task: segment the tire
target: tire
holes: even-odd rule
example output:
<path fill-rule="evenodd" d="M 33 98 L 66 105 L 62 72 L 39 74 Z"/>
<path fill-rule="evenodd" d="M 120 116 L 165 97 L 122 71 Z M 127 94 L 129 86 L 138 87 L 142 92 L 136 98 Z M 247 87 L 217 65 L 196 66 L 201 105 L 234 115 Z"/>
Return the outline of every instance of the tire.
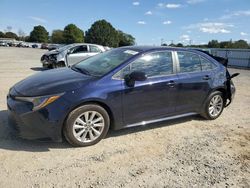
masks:
<path fill-rule="evenodd" d="M 50 68 L 49 67 L 49 65 L 45 64 L 43 64 L 43 68 L 46 69 Z"/>
<path fill-rule="evenodd" d="M 223 111 L 225 102 L 223 98 L 223 93 L 219 91 L 215 91 L 210 94 L 205 103 L 203 113 L 201 115 L 205 118 L 209 120 L 213 120 L 219 117 Z"/>
<path fill-rule="evenodd" d="M 52 67 L 53 65 L 53 68 L 58 68 L 65 67 L 65 63 L 63 61 L 59 61 L 61 62 L 53 63 Z"/>
<path fill-rule="evenodd" d="M 57 67 L 60 68 L 61 67 L 65 67 L 65 65 L 64 61 L 61 61 L 57 63 Z"/>
<path fill-rule="evenodd" d="M 77 108 L 71 112 L 66 120 L 65 123 L 63 130 L 64 135 L 67 141 L 73 146 L 79 147 L 90 146 L 95 144 L 105 137 L 109 129 L 110 123 L 110 119 L 108 114 L 105 109 L 98 105 L 92 104 L 87 104 L 89 105 L 84 105 Z"/>

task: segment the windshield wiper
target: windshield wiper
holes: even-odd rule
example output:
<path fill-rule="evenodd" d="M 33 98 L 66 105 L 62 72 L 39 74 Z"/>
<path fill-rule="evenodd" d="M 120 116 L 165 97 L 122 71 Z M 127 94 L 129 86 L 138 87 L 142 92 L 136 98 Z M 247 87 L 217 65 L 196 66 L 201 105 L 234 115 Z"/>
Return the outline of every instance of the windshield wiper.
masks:
<path fill-rule="evenodd" d="M 88 70 L 74 66 L 72 66 L 71 69 L 76 71 L 79 72 L 84 73 L 82 74 L 90 75 L 91 76 L 90 72 Z"/>

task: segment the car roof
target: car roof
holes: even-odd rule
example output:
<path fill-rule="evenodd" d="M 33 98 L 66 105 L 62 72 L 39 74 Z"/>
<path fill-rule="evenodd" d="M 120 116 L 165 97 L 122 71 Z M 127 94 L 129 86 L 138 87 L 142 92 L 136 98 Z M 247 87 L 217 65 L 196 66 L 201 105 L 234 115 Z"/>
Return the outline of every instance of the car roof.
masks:
<path fill-rule="evenodd" d="M 152 51 L 163 50 L 167 50 L 182 51 L 197 52 L 199 51 L 193 49 L 187 48 L 176 47 L 164 46 L 125 46 L 127 47 L 122 47 L 120 48 L 130 49 L 128 50 L 133 50 L 141 52 L 147 52 Z"/>
<path fill-rule="evenodd" d="M 74 46 L 85 45 L 90 45 L 104 47 L 101 45 L 89 43 L 74 43 L 70 45 Z"/>

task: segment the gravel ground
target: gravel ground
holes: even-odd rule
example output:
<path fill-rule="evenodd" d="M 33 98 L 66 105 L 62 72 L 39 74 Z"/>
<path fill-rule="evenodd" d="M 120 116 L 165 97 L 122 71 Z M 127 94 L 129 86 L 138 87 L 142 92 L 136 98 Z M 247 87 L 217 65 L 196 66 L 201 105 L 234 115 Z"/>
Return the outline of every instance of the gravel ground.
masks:
<path fill-rule="evenodd" d="M 250 187 L 250 71 L 230 69 L 230 72 L 241 72 L 240 76 L 234 79 L 237 91 L 234 102 L 223 112 L 221 117 L 213 121 L 207 121 L 197 116 L 180 119 L 157 124 L 117 131 L 111 131 L 106 138 L 96 145 L 84 148 L 73 148 L 66 143 L 43 143 L 36 141 L 28 141 L 17 138 L 13 135 L 7 123 L 6 96 L 9 88 L 15 83 L 28 76 L 41 70 L 40 57 L 45 51 L 37 49 L 8 48 L 0 47 L 0 175 L 0 187 L 119 187 L 225 187 Z"/>

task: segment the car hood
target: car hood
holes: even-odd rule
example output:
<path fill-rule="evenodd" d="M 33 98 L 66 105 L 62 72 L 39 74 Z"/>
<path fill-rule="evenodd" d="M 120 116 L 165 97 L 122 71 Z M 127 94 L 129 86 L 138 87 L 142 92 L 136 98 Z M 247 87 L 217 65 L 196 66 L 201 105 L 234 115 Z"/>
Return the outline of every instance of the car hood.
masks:
<path fill-rule="evenodd" d="M 38 96 L 54 94 L 61 93 L 66 91 L 73 90 L 77 89 L 95 79 L 96 78 L 77 72 L 76 72 L 69 68 L 61 68 L 59 69 L 49 70 L 30 76 L 14 85 L 13 89 L 15 89 L 16 93 L 21 96 Z"/>
<path fill-rule="evenodd" d="M 49 51 L 43 54 L 46 55 L 47 55 L 47 56 L 55 54 L 59 54 L 60 52 L 56 50 L 53 50 Z"/>

